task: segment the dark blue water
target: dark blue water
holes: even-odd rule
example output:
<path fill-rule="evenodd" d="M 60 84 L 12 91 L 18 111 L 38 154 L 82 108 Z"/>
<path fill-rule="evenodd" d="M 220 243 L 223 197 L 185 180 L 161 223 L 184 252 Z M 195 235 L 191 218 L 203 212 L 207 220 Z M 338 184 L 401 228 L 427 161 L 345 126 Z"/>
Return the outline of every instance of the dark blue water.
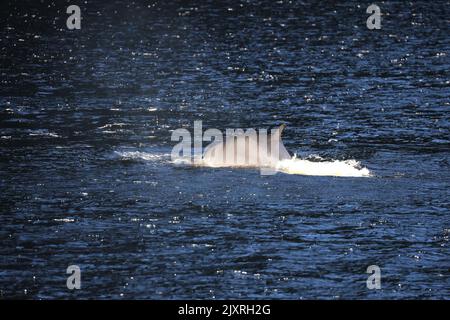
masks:
<path fill-rule="evenodd" d="M 89 1 L 81 5 L 82 30 L 66 30 L 66 9 L 72 1 L 13 1 L 0 6 L 0 297 L 5 298 L 126 298 L 130 299 L 229 298 L 350 298 L 441 299 L 450 297 L 450 190 L 450 52 L 449 27 L 450 5 L 448 1 L 381 2 L 382 30 L 367 30 L 367 2 L 280 1 L 237 1 L 226 5 L 205 1 L 179 3 L 160 1 Z M 314 154 L 334 160 L 356 159 L 373 172 L 374 178 L 347 178 L 286 175 L 261 176 L 258 170 L 195 168 L 172 165 L 167 157 L 175 143 L 170 140 L 172 130 L 183 127 L 192 131 L 194 120 L 202 120 L 205 128 L 265 128 L 286 122 L 285 146 L 302 157 Z M 70 264 L 81 266 L 81 290 L 69 291 L 66 286 L 66 269 Z M 381 267 L 381 290 L 368 290 L 366 284 L 368 265 Z"/>

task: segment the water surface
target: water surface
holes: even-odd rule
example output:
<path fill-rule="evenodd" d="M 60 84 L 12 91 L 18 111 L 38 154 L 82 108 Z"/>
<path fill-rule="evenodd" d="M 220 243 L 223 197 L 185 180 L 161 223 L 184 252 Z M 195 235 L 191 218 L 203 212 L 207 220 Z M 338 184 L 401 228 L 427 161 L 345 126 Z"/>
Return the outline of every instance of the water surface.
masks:
<path fill-rule="evenodd" d="M 5 298 L 111 298 L 116 299 L 245 298 L 310 299 L 449 298 L 450 289 L 449 232 L 450 167 L 449 66 L 449 5 L 448 1 L 382 2 L 382 30 L 366 29 L 368 2 L 322 3 L 314 1 L 238 1 L 220 5 L 211 1 L 186 2 L 144 1 L 92 1 L 82 5 L 82 30 L 67 30 L 65 25 L 67 1 L 2 3 L 0 31 L 0 297 Z M 171 131 L 183 127 L 192 130 L 194 120 L 201 120 L 206 128 L 266 128 L 286 122 L 285 147 L 303 157 L 316 155 L 329 160 L 358 160 L 376 176 L 369 178 L 320 177 L 282 174 L 262 177 L 257 169 L 197 168 L 171 165 L 168 156 L 174 144 L 170 139 Z M 66 267 L 78 264 L 82 273 L 82 290 L 71 291 L 66 288 Z M 366 289 L 367 266 L 379 265 L 382 273 L 382 290 Z"/>

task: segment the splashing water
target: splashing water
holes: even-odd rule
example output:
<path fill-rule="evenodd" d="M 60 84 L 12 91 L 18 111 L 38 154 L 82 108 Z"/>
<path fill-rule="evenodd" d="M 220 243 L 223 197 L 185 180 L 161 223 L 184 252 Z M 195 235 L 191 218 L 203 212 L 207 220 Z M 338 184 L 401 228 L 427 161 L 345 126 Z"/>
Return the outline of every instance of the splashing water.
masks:
<path fill-rule="evenodd" d="M 361 166 L 359 162 L 355 160 L 349 160 L 341 161 L 337 160 L 327 161 L 314 161 L 299 159 L 295 156 L 291 159 L 287 159 L 279 161 L 276 168 L 278 171 L 289 174 L 307 175 L 316 176 L 327 176 L 350 177 L 371 177 L 372 175 L 368 169 Z"/>
<path fill-rule="evenodd" d="M 315 162 L 308 159 L 300 159 L 295 155 L 290 159 L 280 160 L 275 167 L 276 171 L 288 174 L 306 175 L 313 176 L 325 176 L 348 177 L 371 177 L 373 176 L 367 168 L 361 166 L 360 162 L 353 160 L 333 160 L 325 161 L 320 157 L 314 156 Z M 202 164 L 195 164 L 191 161 L 184 159 L 177 159 L 170 161 L 170 155 L 162 153 L 154 153 L 135 151 L 114 151 L 122 160 L 134 160 L 155 161 L 168 160 L 175 165 L 190 165 L 211 167 L 210 165 Z"/>

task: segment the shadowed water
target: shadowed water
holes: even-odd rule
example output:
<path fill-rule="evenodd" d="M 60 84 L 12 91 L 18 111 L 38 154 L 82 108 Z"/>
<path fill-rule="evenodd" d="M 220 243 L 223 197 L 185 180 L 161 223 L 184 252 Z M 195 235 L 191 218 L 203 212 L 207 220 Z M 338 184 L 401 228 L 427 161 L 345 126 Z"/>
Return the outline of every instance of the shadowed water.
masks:
<path fill-rule="evenodd" d="M 82 5 L 82 30 L 66 30 L 66 8 L 71 2 L 12 1 L 0 7 L 0 298 L 153 298 L 157 299 L 202 298 L 364 298 L 448 298 L 450 293 L 449 218 L 450 197 L 449 30 L 450 7 L 447 1 L 382 2 L 382 30 L 366 29 L 368 2 L 270 1 L 234 1 L 226 5 L 203 1 L 182 3 L 98 1 Z M 340 178 L 279 174 L 262 177 L 257 169 L 197 168 L 170 163 L 171 131 L 182 127 L 192 130 L 194 120 L 202 120 L 205 128 L 267 128 L 286 122 L 283 140 L 287 149 L 301 158 L 345 161 L 355 159 L 371 171 L 373 178 Z M 66 267 L 79 264 L 82 274 L 82 290 L 71 291 L 66 288 Z M 382 273 L 382 290 L 366 289 L 367 266 L 379 265 Z"/>

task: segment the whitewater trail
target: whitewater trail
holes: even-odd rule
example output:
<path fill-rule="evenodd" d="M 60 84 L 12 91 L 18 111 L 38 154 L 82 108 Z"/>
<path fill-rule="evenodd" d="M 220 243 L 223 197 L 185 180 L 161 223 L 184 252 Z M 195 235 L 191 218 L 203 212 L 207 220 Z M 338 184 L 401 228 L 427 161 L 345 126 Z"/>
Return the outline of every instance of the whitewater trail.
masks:
<path fill-rule="evenodd" d="M 299 159 L 294 156 L 292 159 L 288 159 L 282 160 L 277 163 L 276 170 L 288 174 L 306 175 L 315 176 L 325 176 L 348 177 L 371 177 L 372 175 L 368 169 L 361 166 L 359 162 L 355 160 L 346 160 L 342 161 L 338 160 L 322 161 L 314 161 Z"/>
<path fill-rule="evenodd" d="M 307 159 L 299 159 L 295 155 L 290 159 L 279 160 L 275 167 L 276 171 L 288 174 L 298 175 L 317 176 L 353 177 L 373 177 L 372 173 L 366 168 L 361 166 L 360 162 L 353 160 L 324 160 L 318 156 L 314 156 L 315 162 Z M 121 159 L 128 160 L 161 161 L 168 160 L 167 162 L 177 165 L 193 165 L 189 161 L 178 159 L 174 161 L 170 161 L 170 154 L 153 153 L 136 151 L 116 152 Z M 196 164 L 196 166 L 207 167 L 213 167 L 201 163 L 200 164 Z"/>

